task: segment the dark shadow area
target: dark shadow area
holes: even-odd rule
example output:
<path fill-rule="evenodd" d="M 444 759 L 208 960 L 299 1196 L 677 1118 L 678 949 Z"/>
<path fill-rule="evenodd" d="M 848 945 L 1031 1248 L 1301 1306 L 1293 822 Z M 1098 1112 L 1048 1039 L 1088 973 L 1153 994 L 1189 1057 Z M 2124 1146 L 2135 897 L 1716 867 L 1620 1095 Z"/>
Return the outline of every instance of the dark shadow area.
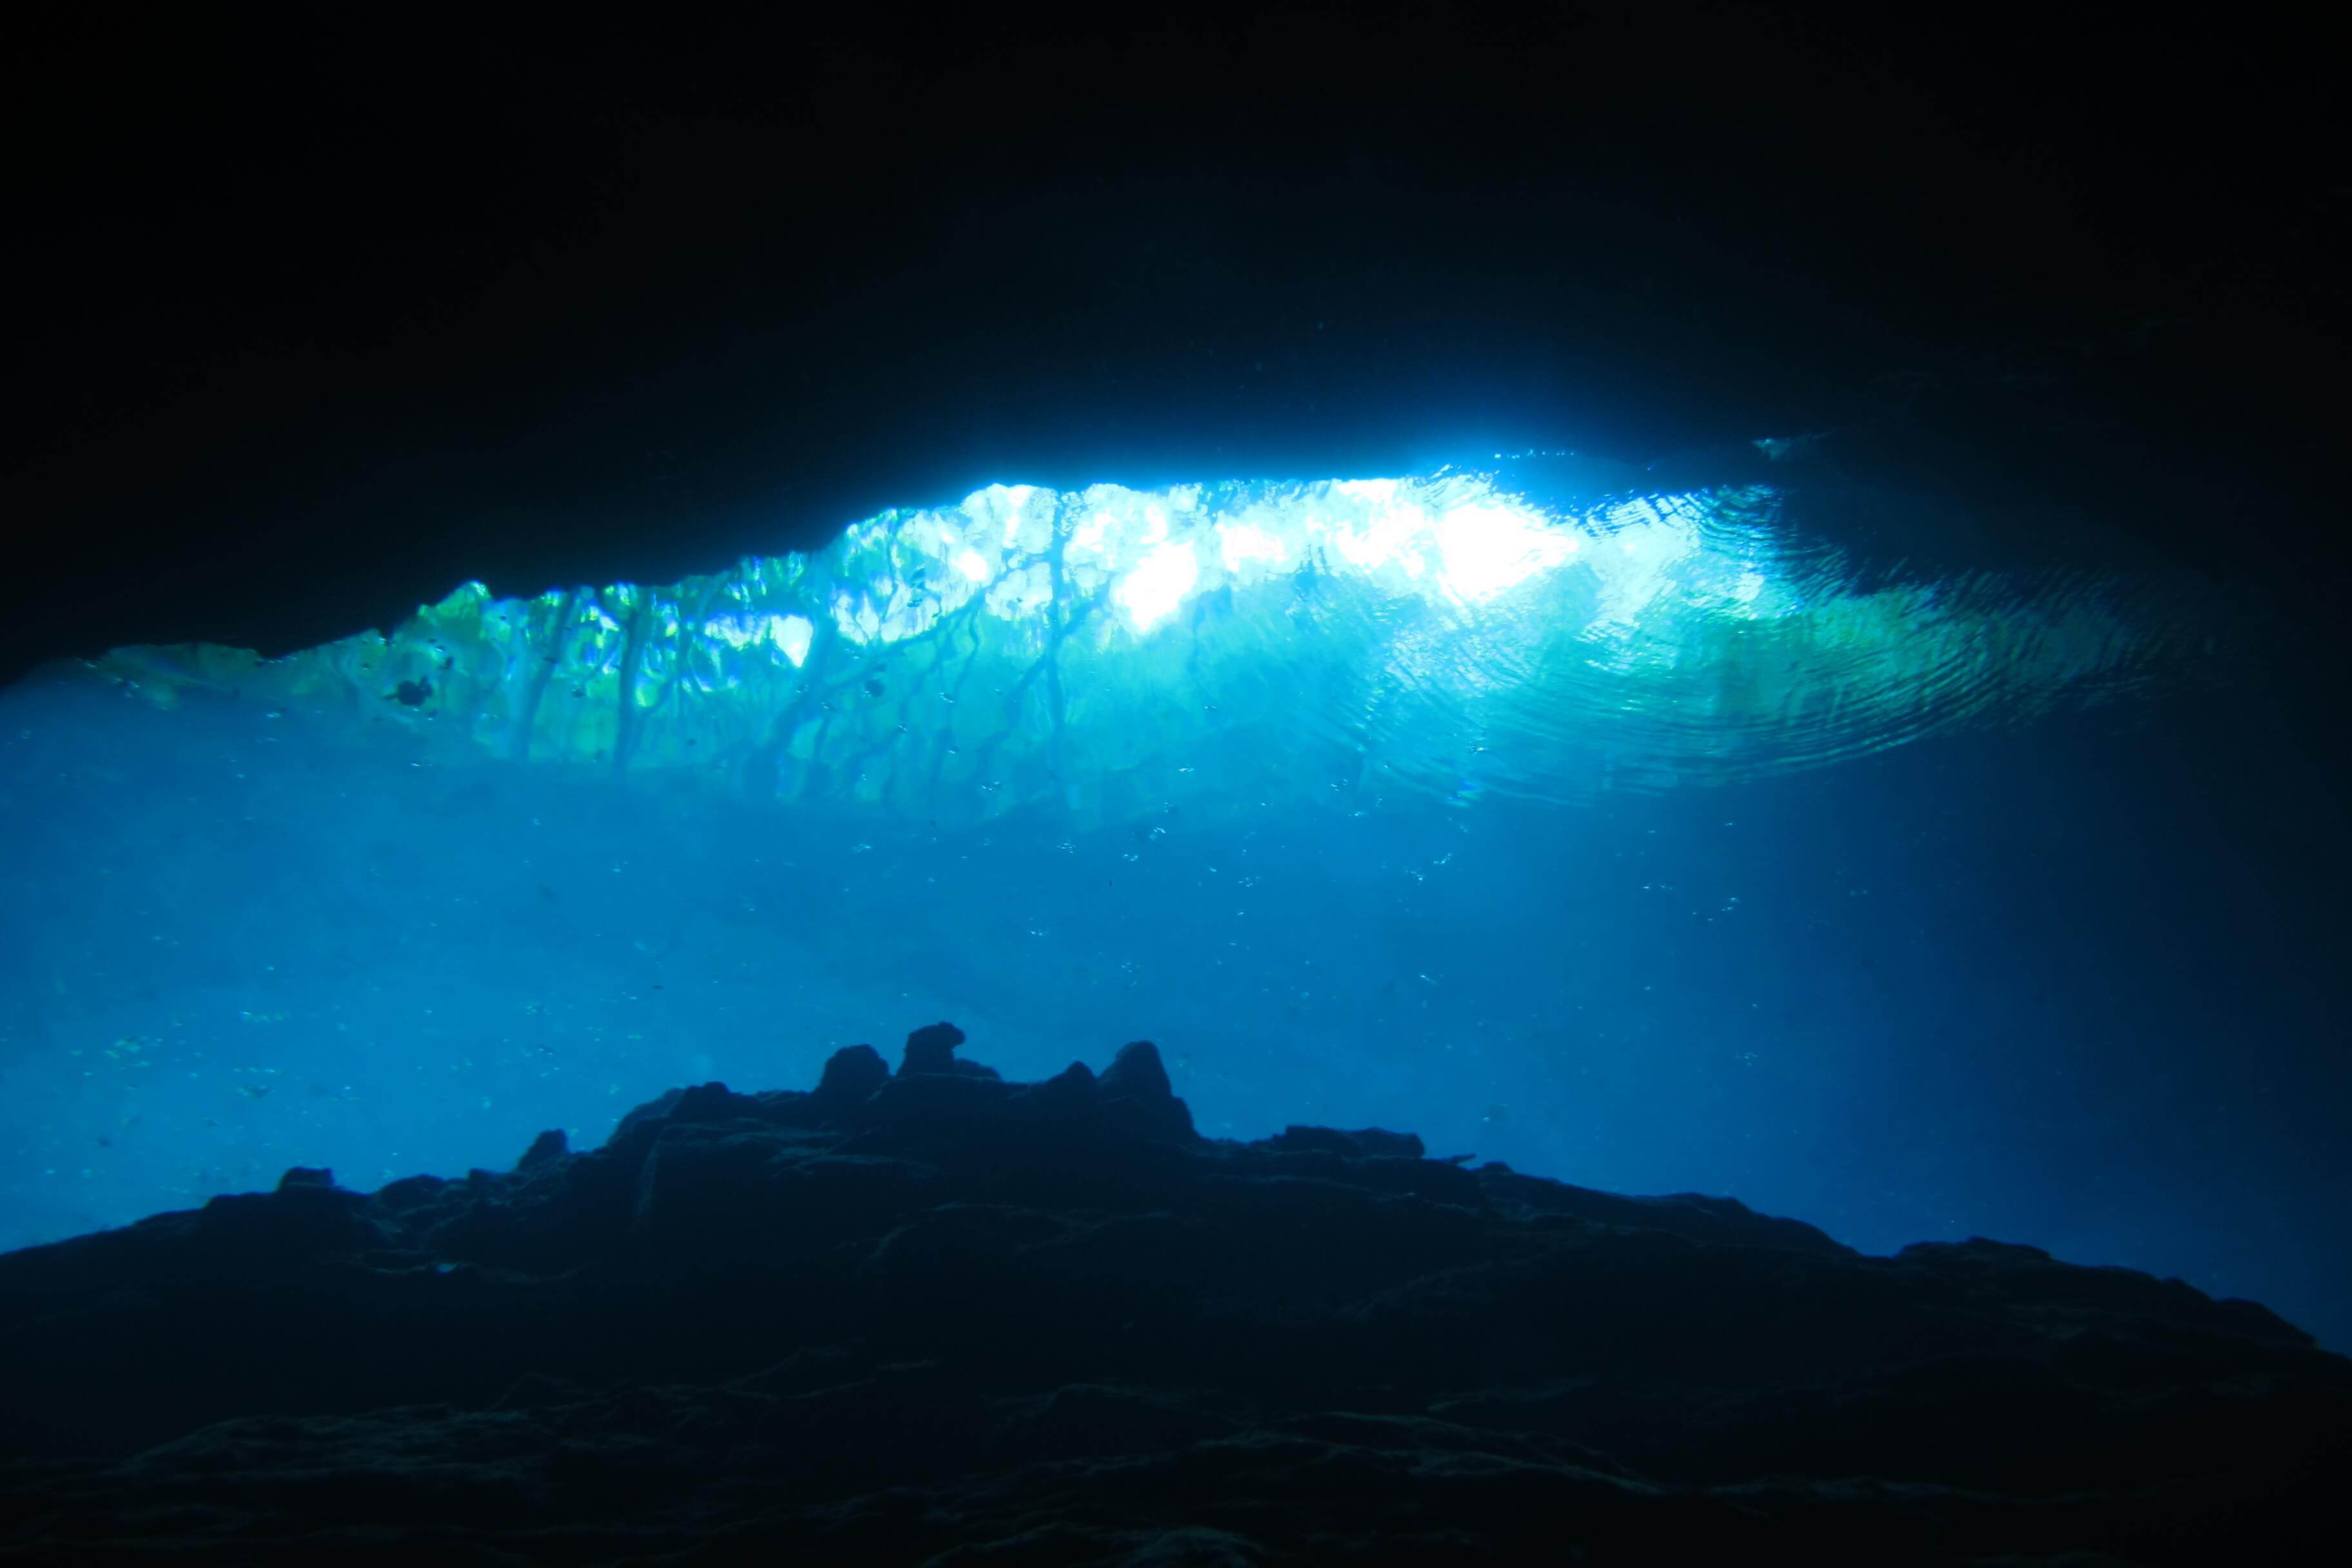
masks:
<path fill-rule="evenodd" d="M 471 577 L 507 595 L 569 584 L 674 580 L 742 554 L 816 544 L 878 508 L 949 500 L 981 484 L 1403 473 L 1493 450 L 1567 445 L 1642 463 L 1727 442 L 1839 430 L 1841 463 L 1905 488 L 2089 511 L 2331 626 L 2314 568 L 2337 560 L 2343 194 L 2322 46 L 2282 20 L 2079 37 L 1988 10 L 1915 37 L 1751 12 L 1494 14 L 1299 6 L 1228 30 L 1175 19 L 1064 30 L 982 13 L 903 28 L 722 38 L 664 20 L 441 35 L 188 16 L 103 31 L 55 12 L 19 51 L 10 96 L 30 160 L 20 326 L 5 679 L 43 657 L 198 638 L 278 652 L 393 622 Z"/>
<path fill-rule="evenodd" d="M 276 1188 L 0 1259 L 5 1544 L 35 1554 L 171 1549 L 177 1561 L 409 1560 L 461 1541 L 476 1561 L 726 1561 L 783 1552 L 807 1562 L 1176 1563 L 1750 1560 L 1858 1563 L 2284 1561 L 2323 1531 L 2339 1494 L 2352 1367 L 2258 1305 L 1980 1238 L 1874 1258 L 1723 1197 L 1622 1197 L 1427 1152 L 1412 1134 L 1300 1126 L 1251 1143 L 1201 1139 L 1150 1044 L 1025 1085 L 955 1058 L 961 1029 L 916 1030 L 896 1073 L 866 1045 L 837 1052 L 814 1090 L 738 1094 L 712 1082 L 640 1106 L 594 1151 L 542 1134 L 513 1170 L 347 1191 L 326 1170 L 289 1170 Z"/>

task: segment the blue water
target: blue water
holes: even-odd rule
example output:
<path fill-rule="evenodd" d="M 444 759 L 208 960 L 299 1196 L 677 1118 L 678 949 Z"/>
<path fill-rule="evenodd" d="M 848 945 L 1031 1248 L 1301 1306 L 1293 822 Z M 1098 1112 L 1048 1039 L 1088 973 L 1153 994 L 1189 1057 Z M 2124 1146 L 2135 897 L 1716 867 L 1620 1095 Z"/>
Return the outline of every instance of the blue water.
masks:
<path fill-rule="evenodd" d="M 471 755 L 415 725 L 196 688 L 164 707 L 83 669 L 43 672 L 0 700 L 0 1246 L 49 1239 L 271 1183 L 290 1164 L 331 1165 L 347 1185 L 509 1163 L 546 1127 L 593 1143 L 632 1106 L 679 1082 L 807 1087 L 831 1050 L 947 1017 L 970 1032 L 965 1056 L 1028 1077 L 1153 1038 L 1204 1133 L 1248 1138 L 1297 1121 L 1416 1130 L 1431 1145 L 1601 1188 L 1727 1193 L 1871 1250 L 1984 1234 L 2259 1299 L 2337 1348 L 2352 1343 L 2352 1223 L 2340 851 L 2326 779 L 2290 744 L 2297 708 L 2242 665 L 2231 679 L 1828 751 L 1809 766 L 1629 782 L 1599 772 L 1548 790 L 1410 786 L 1369 771 L 1273 799 L 1170 797 L 1117 812 L 1022 800 L 970 821 L 734 781 L 721 789 L 533 755 Z M 1316 728 L 1318 690 L 1295 680 L 1249 693 L 1258 719 Z M 1265 657 L 1292 670 L 1315 655 L 1312 627 Z"/>

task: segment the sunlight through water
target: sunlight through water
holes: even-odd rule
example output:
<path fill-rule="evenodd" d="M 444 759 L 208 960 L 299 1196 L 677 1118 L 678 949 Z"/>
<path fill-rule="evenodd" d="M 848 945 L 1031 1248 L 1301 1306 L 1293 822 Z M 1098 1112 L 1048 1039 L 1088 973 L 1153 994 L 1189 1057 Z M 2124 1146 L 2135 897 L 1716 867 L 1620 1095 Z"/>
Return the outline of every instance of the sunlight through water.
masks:
<path fill-rule="evenodd" d="M 928 820 L 971 821 L 1039 803 L 1097 822 L 1177 796 L 1210 806 L 1381 782 L 1448 799 L 1487 793 L 1563 801 L 1602 788 L 1664 789 L 1804 769 L 1972 726 L 2013 725 L 2056 709 L 2101 702 L 2189 668 L 2179 606 L 2115 574 L 2078 570 L 1929 577 L 1866 570 L 1786 526 L 1782 496 L 1763 485 L 1604 496 L 1571 511 L 1539 507 L 1494 475 L 1446 470 L 1424 478 L 1076 489 L 992 485 L 950 507 L 880 513 L 816 553 L 760 557 L 674 585 L 582 586 L 507 600 L 468 584 L 399 626 L 274 660 L 213 647 L 121 649 L 94 668 L 163 703 L 193 687 L 234 691 L 373 727 L 390 721 L 468 753 L 697 777 L 747 796 L 867 805 Z"/>

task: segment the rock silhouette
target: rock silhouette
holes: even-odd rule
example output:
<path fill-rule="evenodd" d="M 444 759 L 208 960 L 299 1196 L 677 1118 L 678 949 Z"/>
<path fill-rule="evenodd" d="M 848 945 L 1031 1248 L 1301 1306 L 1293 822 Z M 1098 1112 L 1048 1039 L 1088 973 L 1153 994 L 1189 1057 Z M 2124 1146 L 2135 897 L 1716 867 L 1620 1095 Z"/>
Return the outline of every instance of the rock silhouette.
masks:
<path fill-rule="evenodd" d="M 544 1133 L 513 1170 L 344 1191 L 326 1171 L 293 1169 L 276 1188 L 0 1258 L 0 1555 L 58 1562 L 171 1549 L 178 1562 L 733 1562 L 1113 1563 L 1793 1561 L 1884 1564 L 2275 1563 L 2326 1527 L 2351 1476 L 2352 1366 L 2258 1305 L 1982 1238 L 1874 1258 L 1724 1197 L 1626 1197 L 1425 1153 L 1410 1133 L 1299 1127 L 1253 1143 L 1201 1138 L 1149 1042 L 1029 1084 L 955 1059 L 961 1031 L 935 1024 L 910 1036 L 899 1074 L 863 1045 L 835 1054 L 814 1092 L 684 1088 L 635 1110 L 593 1151 Z"/>

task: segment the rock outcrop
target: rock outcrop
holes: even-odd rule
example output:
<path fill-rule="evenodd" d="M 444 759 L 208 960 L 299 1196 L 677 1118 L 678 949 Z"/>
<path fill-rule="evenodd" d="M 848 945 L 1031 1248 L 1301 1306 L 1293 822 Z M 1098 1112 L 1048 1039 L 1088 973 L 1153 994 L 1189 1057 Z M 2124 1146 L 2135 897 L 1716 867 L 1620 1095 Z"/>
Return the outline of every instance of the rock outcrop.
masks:
<path fill-rule="evenodd" d="M 2153 1564 L 2279 1561 L 2339 1506 L 2352 1447 L 2352 1367 L 2258 1305 L 1983 1239 L 1865 1258 L 1808 1226 L 1714 1197 L 1629 1198 L 1425 1153 L 1411 1134 L 1299 1127 L 1250 1144 L 1200 1138 L 1149 1043 L 1036 1083 L 1011 1083 L 954 1058 L 961 1030 L 917 1030 L 898 1075 L 867 1046 L 837 1053 L 814 1091 L 740 1094 L 707 1083 L 639 1107 L 594 1151 L 543 1134 L 513 1170 L 344 1191 L 322 1170 L 290 1170 L 277 1188 L 0 1258 L 0 1558 L 65 1562 L 170 1548 L 176 1562 L 723 1562 L 1268 1563 L 1510 1561 Z"/>

